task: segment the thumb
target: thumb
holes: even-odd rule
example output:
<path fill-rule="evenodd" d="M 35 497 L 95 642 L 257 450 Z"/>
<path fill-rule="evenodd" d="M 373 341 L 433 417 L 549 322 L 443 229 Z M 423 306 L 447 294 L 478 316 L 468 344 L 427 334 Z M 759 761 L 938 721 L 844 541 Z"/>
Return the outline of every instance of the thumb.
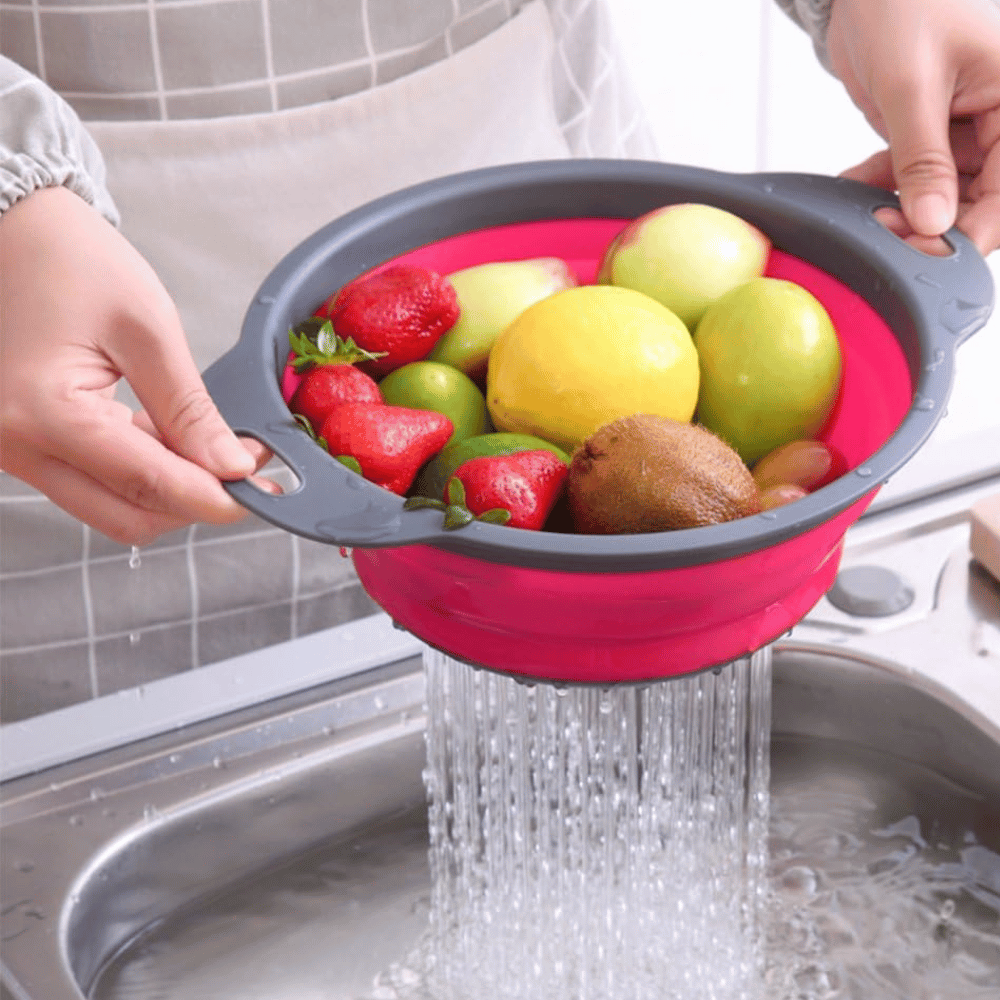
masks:
<path fill-rule="evenodd" d="M 958 205 L 958 176 L 951 150 L 949 131 L 950 99 L 942 84 L 936 88 L 923 82 L 918 93 L 898 94 L 897 103 L 883 110 L 894 175 L 904 215 L 915 232 L 924 236 L 940 236 L 955 223 Z"/>

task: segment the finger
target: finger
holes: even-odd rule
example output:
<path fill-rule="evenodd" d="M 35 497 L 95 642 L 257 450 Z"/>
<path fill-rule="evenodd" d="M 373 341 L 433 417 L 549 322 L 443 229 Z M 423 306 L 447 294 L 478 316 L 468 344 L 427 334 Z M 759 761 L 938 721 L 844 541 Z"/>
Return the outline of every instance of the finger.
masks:
<path fill-rule="evenodd" d="M 128 503 L 101 483 L 60 460 L 50 456 L 35 455 L 30 459 L 19 464 L 16 473 L 18 477 L 43 493 L 59 507 L 106 536 L 123 545 L 145 545 L 161 535 L 180 528 L 191 522 L 184 519 L 140 509 Z"/>
<path fill-rule="evenodd" d="M 963 207 L 959 221 L 959 227 L 975 244 L 984 256 L 1000 248 L 1000 135 L 989 137 L 995 140 L 984 158 L 982 169 L 969 187 L 970 205 Z M 1000 113 L 996 116 L 998 133 L 1000 131 Z"/>
<path fill-rule="evenodd" d="M 925 236 L 939 236 L 952 226 L 956 218 L 958 203 L 958 172 L 951 152 L 949 126 L 951 92 L 940 73 L 928 72 L 910 78 L 909 84 L 891 89 L 882 103 L 893 171 L 904 214 L 916 233 Z"/>
<path fill-rule="evenodd" d="M 258 471 L 272 459 L 273 453 L 268 447 L 253 437 L 238 436 L 238 440 L 250 454 L 254 461 L 254 472 Z M 143 409 L 133 414 L 133 423 L 142 430 L 162 442 L 163 438 L 149 416 Z"/>
<path fill-rule="evenodd" d="M 129 328 L 121 332 L 129 341 L 127 350 L 114 350 L 113 360 L 134 391 L 167 446 L 222 479 L 231 480 L 245 477 L 255 470 L 255 457 L 238 439 L 222 418 L 203 383 L 175 313 L 166 312 L 155 316 L 145 324 L 126 324 Z"/>
<path fill-rule="evenodd" d="M 840 176 L 889 191 L 896 191 L 896 185 L 891 157 L 887 149 L 878 152 L 852 167 L 843 171 Z"/>
<path fill-rule="evenodd" d="M 942 237 L 927 237 L 915 233 L 903 214 L 897 209 L 890 207 L 884 207 L 875 211 L 874 216 L 880 223 L 902 240 L 921 252 L 935 256 L 948 256 L 954 251 Z"/>
<path fill-rule="evenodd" d="M 77 411 L 59 425 L 58 433 L 48 432 L 42 452 L 60 460 L 107 486 L 110 491 L 128 504 L 141 510 L 179 518 L 184 521 L 227 522 L 235 516 L 239 507 L 213 473 L 179 455 L 127 419 L 114 419 L 130 413 L 122 403 L 110 403 L 103 413 L 91 406 L 83 416 Z"/>

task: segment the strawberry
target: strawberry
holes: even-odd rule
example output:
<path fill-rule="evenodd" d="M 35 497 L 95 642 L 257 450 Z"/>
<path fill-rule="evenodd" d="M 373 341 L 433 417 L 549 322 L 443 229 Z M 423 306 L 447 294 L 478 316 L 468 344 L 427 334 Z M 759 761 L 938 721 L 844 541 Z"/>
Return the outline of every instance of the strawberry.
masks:
<path fill-rule="evenodd" d="M 321 425 L 321 435 L 330 453 L 336 457 L 349 456 L 356 460 L 365 478 L 401 496 L 411 485 L 420 467 L 441 449 L 451 436 L 454 428 L 450 418 L 436 412 L 382 404 L 344 402 L 333 408 Z"/>
<path fill-rule="evenodd" d="M 541 530 L 560 495 L 569 470 L 567 464 L 548 450 L 530 450 L 504 455 L 481 456 L 470 459 L 456 469 L 446 488 L 447 503 L 422 497 L 411 498 L 403 505 L 410 509 L 433 507 L 445 510 L 445 529 L 459 528 L 475 519 L 533 530 Z"/>
<path fill-rule="evenodd" d="M 358 361 L 375 359 L 377 355 L 359 348 L 352 340 L 343 340 L 335 334 L 331 323 L 326 321 L 310 336 L 314 322 L 307 321 L 289 332 L 289 340 L 292 353 L 291 364 L 296 372 L 302 373 L 302 379 L 289 401 L 289 410 L 308 419 L 311 429 L 319 428 L 333 407 L 347 401 L 382 403 L 383 398 L 377 384 L 371 377 L 354 366 Z"/>
<path fill-rule="evenodd" d="M 359 367 L 377 380 L 402 365 L 425 358 L 439 338 L 457 322 L 460 310 L 456 292 L 449 279 L 429 269 L 408 264 L 397 264 L 371 275 L 362 276 L 349 283 L 325 301 L 314 315 L 319 318 L 329 318 L 338 336 L 352 339 L 358 346 L 371 352 L 384 353 L 384 357 L 360 362 Z"/>

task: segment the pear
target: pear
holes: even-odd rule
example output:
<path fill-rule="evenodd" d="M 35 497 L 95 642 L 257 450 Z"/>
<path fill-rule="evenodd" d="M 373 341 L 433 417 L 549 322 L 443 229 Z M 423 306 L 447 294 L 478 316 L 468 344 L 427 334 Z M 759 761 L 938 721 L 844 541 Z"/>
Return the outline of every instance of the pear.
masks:
<path fill-rule="evenodd" d="M 524 260 L 492 262 L 467 268 L 448 275 L 458 297 L 461 315 L 455 325 L 438 340 L 427 359 L 453 365 L 483 387 L 485 383 L 489 352 L 496 337 L 529 306 L 558 291 L 578 285 L 576 277 L 565 261 L 554 257 L 542 257 Z"/>

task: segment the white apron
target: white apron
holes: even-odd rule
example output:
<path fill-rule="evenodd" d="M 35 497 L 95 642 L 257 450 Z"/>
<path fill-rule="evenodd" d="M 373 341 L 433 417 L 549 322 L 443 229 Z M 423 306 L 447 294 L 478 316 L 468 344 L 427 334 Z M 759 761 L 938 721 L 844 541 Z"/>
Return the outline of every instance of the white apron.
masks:
<path fill-rule="evenodd" d="M 391 83 L 331 102 L 266 114 L 203 120 L 91 123 L 89 127 L 107 160 L 109 186 L 122 215 L 122 231 L 152 265 L 178 304 L 198 367 L 203 370 L 235 342 L 246 309 L 259 284 L 286 253 L 321 226 L 366 201 L 414 183 L 458 171 L 508 162 L 568 156 L 569 152 L 554 113 L 550 67 L 554 43 L 547 9 L 537 0 L 501 28 L 449 58 Z"/>

